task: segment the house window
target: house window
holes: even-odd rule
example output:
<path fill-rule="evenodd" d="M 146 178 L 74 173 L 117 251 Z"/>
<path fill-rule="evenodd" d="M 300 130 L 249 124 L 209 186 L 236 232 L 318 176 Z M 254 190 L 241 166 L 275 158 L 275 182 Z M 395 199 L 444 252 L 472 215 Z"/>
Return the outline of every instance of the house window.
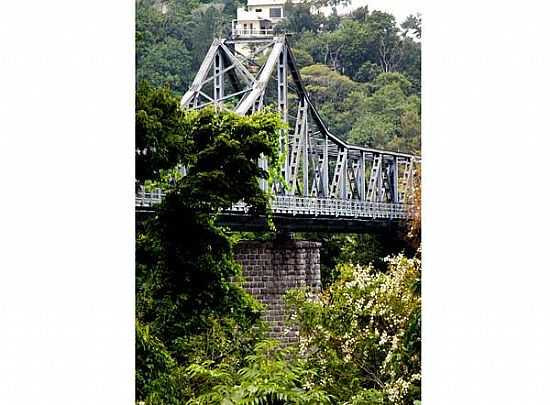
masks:
<path fill-rule="evenodd" d="M 255 9 L 256 12 L 262 12 L 262 9 Z"/>
<path fill-rule="evenodd" d="M 282 16 L 282 8 L 278 7 L 279 8 L 270 8 L 270 11 L 269 16 L 272 18 L 281 18 Z"/>

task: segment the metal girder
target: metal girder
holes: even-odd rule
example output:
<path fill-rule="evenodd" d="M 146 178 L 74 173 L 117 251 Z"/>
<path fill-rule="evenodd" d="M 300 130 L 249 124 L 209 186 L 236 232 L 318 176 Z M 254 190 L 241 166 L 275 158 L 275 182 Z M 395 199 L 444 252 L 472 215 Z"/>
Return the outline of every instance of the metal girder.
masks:
<path fill-rule="evenodd" d="M 323 183 L 323 196 L 328 198 L 330 196 L 329 191 L 329 165 L 328 142 L 328 136 L 325 135 L 324 140 L 323 163 L 324 163 L 322 171 Z"/>
<path fill-rule="evenodd" d="M 220 40 L 214 39 L 208 51 L 190 88 L 183 96 L 180 103 L 182 107 L 188 107 L 194 100 L 198 93 L 201 89 L 210 69 L 221 42 Z"/>
<path fill-rule="evenodd" d="M 220 107 L 223 105 L 224 91 L 224 76 L 223 72 L 224 68 L 223 57 L 219 49 L 215 54 L 214 61 L 214 100 L 216 105 Z"/>
<path fill-rule="evenodd" d="M 311 190 L 311 196 L 316 196 L 323 195 L 323 178 L 322 171 L 323 173 L 324 162 L 323 155 L 317 156 L 315 153 L 314 162 L 316 156 L 318 161 L 314 165 L 314 175 L 313 182 Z"/>
<path fill-rule="evenodd" d="M 258 166 L 263 169 L 267 171 L 268 167 L 268 165 L 267 158 L 263 155 L 262 154 L 258 160 Z M 266 192 L 268 188 L 268 181 L 262 178 L 259 180 L 260 188 L 262 191 Z"/>
<path fill-rule="evenodd" d="M 365 177 L 366 163 L 365 154 L 363 151 L 359 160 L 359 164 L 357 177 L 358 185 L 358 192 L 359 198 L 362 202 L 366 200 L 366 186 Z"/>
<path fill-rule="evenodd" d="M 288 123 L 288 94 L 287 71 L 287 53 L 284 49 L 279 55 L 277 70 L 277 102 L 278 110 L 281 115 L 282 120 L 286 123 Z M 279 136 L 279 144 L 280 150 L 288 154 L 288 133 L 286 130 L 282 129 Z M 289 164 L 287 156 L 284 161 L 281 175 L 287 182 L 288 176 Z"/>
<path fill-rule="evenodd" d="M 278 110 L 284 122 L 288 122 L 288 95 L 287 88 L 288 90 L 287 75 L 287 52 L 284 51 L 279 54 L 279 57 L 277 71 L 277 84 L 278 106 Z"/>
<path fill-rule="evenodd" d="M 412 158 L 410 161 L 406 161 L 405 164 L 404 175 L 402 181 L 402 190 L 399 194 L 399 198 L 398 202 L 402 203 L 406 203 L 408 199 L 412 194 L 413 187 L 414 169 L 414 161 Z"/>
<path fill-rule="evenodd" d="M 255 101 L 264 93 L 268 82 L 274 68 L 278 60 L 279 55 L 285 48 L 285 43 L 284 38 L 276 38 L 271 52 L 256 81 L 255 82 L 251 91 L 246 97 L 242 99 L 235 110 L 236 113 L 242 115 L 246 114 L 253 106 Z"/>
<path fill-rule="evenodd" d="M 333 177 L 331 185 L 330 197 L 335 198 L 345 198 L 345 176 L 347 164 L 347 149 L 342 147 L 339 152 L 337 159 Z"/>
<path fill-rule="evenodd" d="M 379 155 L 375 155 L 373 161 L 371 169 L 367 191 L 366 198 L 367 201 L 378 201 L 378 195 L 379 197 L 378 189 L 381 182 L 381 173 L 382 157 Z"/>
<path fill-rule="evenodd" d="M 288 123 L 288 93 L 287 72 L 286 68 L 287 64 L 287 53 L 285 49 L 279 55 L 277 70 L 277 106 L 282 119 L 286 123 Z M 280 131 L 279 142 L 280 150 L 284 151 L 288 154 L 288 132 L 284 129 Z M 287 179 L 289 167 L 288 166 L 288 158 L 286 158 L 282 168 L 282 178 Z"/>
<path fill-rule="evenodd" d="M 358 197 L 359 199 L 358 180 L 360 176 L 359 169 L 359 160 L 351 160 L 351 167 L 348 167 L 347 173 L 348 175 L 347 179 L 349 186 L 347 192 L 347 199 L 352 199 Z"/>
<path fill-rule="evenodd" d="M 264 107 L 264 103 L 265 91 L 261 92 L 259 97 L 255 100 L 254 100 L 252 108 L 252 112 L 254 112 L 258 111 Z"/>
<path fill-rule="evenodd" d="M 230 59 L 230 61 L 234 64 L 236 73 L 246 82 L 251 85 L 255 82 L 255 78 L 246 68 L 223 42 L 219 45 L 224 51 L 226 56 Z"/>
<path fill-rule="evenodd" d="M 383 202 L 387 201 L 388 197 L 389 184 L 388 175 L 388 164 L 383 161 L 382 162 L 381 167 L 379 187 L 378 190 L 378 200 L 376 201 Z"/>
<path fill-rule="evenodd" d="M 303 162 L 302 169 L 303 181 L 302 196 L 309 196 L 309 158 L 310 154 L 309 141 L 309 134 L 307 116 L 307 107 L 306 109 L 305 120 L 303 132 Z"/>
<path fill-rule="evenodd" d="M 219 108 L 223 108 L 223 102 L 228 99 L 239 96 L 251 91 L 255 81 L 254 77 L 231 52 L 231 50 L 224 44 L 222 40 L 214 40 L 190 88 L 183 96 L 180 103 L 182 107 L 202 108 L 209 105 L 214 104 Z M 228 74 L 229 78 L 234 90 L 233 93 L 226 94 L 224 86 L 224 74 Z M 206 94 L 203 90 L 207 84 L 213 81 L 213 95 Z M 245 83 L 245 88 L 241 90 L 239 80 Z M 200 103 L 200 96 L 208 101 Z M 212 70 L 212 76 L 208 77 L 208 73 Z"/>
<path fill-rule="evenodd" d="M 390 196 L 390 202 L 398 202 L 398 169 L 397 158 L 393 158 L 395 159 L 388 164 L 388 177 Z"/>
<path fill-rule="evenodd" d="M 289 147 L 290 151 L 289 158 L 288 178 L 286 180 L 289 185 L 289 190 L 287 190 L 287 194 L 294 194 L 297 187 L 297 178 L 299 162 L 302 149 L 305 145 L 305 136 L 307 129 L 307 112 L 308 106 L 305 100 L 301 98 L 298 109 L 298 116 L 296 120 L 295 128 Z"/>
<path fill-rule="evenodd" d="M 237 100 L 236 107 L 230 108 L 238 114 L 245 115 L 272 104 L 286 123 L 291 122 L 293 131 L 281 130 L 279 144 L 286 154 L 281 172 L 286 184 L 273 184 L 273 189 L 278 196 L 294 196 L 298 198 L 336 199 L 342 202 L 373 204 L 407 204 L 412 193 L 415 164 L 419 163 L 419 158 L 410 154 L 382 150 L 349 144 L 332 134 L 324 123 L 305 89 L 293 53 L 285 36 L 278 36 L 263 44 L 248 56 L 239 55 L 231 43 L 218 39 L 214 40 L 189 90 L 182 98 L 182 106 L 200 108 L 213 104 L 222 110 L 234 105 L 225 101 L 231 98 Z M 298 102 L 296 117 L 289 105 L 289 94 L 291 90 L 295 92 Z M 262 54 L 268 58 L 261 66 L 253 58 Z M 267 160 L 262 156 L 259 160 L 258 165 L 267 170 Z M 261 180 L 260 185 L 263 190 L 267 190 L 267 181 Z"/>
<path fill-rule="evenodd" d="M 214 52 L 219 48 L 223 49 L 225 55 L 230 58 L 241 78 L 245 79 L 252 84 L 257 81 L 263 83 L 256 83 L 253 88 L 249 97 L 243 99 L 241 104 L 236 111 L 243 113 L 247 105 L 250 109 L 253 105 L 251 100 L 260 97 L 262 92 L 258 89 L 264 90 L 271 74 L 277 57 L 283 52 L 287 60 L 286 62 L 287 68 L 293 79 L 295 89 L 300 97 L 305 97 L 311 109 L 311 113 L 313 120 L 319 128 L 321 133 L 329 138 L 329 140 L 339 146 L 348 148 L 351 151 L 363 151 L 369 153 L 379 153 L 383 155 L 385 159 L 391 159 L 395 156 L 405 158 L 414 158 L 414 155 L 397 152 L 392 152 L 371 148 L 348 144 L 331 133 L 326 126 L 315 108 L 311 102 L 303 84 L 291 49 L 285 37 L 280 36 L 269 42 L 264 46 L 255 52 L 256 54 L 266 50 L 271 46 L 273 46 L 267 62 L 263 65 L 260 77 L 256 80 L 252 74 L 248 71 L 235 55 L 236 51 L 230 50 L 225 44 L 226 41 L 217 39 L 214 40 L 189 90 L 182 98 L 182 105 L 188 105 L 191 100 L 194 96 L 202 84 L 206 83 L 206 76 L 211 65 Z M 292 86 L 287 82 L 287 88 Z"/>

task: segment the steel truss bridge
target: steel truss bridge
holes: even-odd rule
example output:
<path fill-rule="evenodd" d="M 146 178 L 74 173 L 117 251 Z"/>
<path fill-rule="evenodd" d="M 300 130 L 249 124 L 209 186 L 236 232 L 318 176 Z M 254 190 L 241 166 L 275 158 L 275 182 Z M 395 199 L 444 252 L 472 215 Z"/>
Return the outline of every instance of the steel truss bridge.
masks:
<path fill-rule="evenodd" d="M 332 134 L 323 121 L 305 89 L 293 53 L 286 36 L 260 36 L 255 37 L 219 39 L 213 41 L 192 84 L 181 100 L 181 107 L 195 109 L 213 106 L 220 110 L 232 111 L 240 115 L 246 115 L 270 105 L 279 112 L 289 129 L 280 133 L 280 146 L 286 155 L 281 174 L 287 185 L 274 184 L 274 198 L 272 202 L 272 212 L 278 226 L 296 231 L 340 229 L 352 231 L 375 225 L 406 221 L 412 217 L 412 200 L 415 177 L 421 161 L 414 155 L 375 149 L 349 144 Z M 261 229 L 266 221 L 251 218 L 244 204 L 237 204 L 221 214 L 221 221 L 236 229 Z M 162 189 L 146 193 L 143 189 L 135 195 L 137 211 L 146 211 L 162 200 Z M 267 170 L 267 159 L 260 159 L 258 164 Z M 260 179 L 260 186 L 266 191 L 267 182 Z"/>

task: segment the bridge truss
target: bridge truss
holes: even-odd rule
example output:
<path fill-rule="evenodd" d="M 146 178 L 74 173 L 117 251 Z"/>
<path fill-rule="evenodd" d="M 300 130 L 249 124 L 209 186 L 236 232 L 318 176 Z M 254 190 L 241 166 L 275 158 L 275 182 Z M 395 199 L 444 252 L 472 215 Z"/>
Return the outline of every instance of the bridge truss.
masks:
<path fill-rule="evenodd" d="M 418 157 L 408 154 L 374 149 L 350 144 L 333 135 L 326 126 L 305 89 L 291 48 L 285 35 L 266 38 L 247 39 L 244 43 L 248 51 L 242 53 L 243 41 L 214 39 L 192 84 L 181 100 L 181 107 L 195 109 L 209 106 L 245 115 L 270 105 L 279 112 L 289 129 L 280 133 L 280 146 L 286 155 L 281 174 L 287 185 L 275 184 L 272 208 L 274 214 L 311 217 L 341 217 L 364 219 L 407 219 L 412 215 L 410 207 L 414 180 L 420 161 Z M 158 191 L 151 193 L 142 192 L 136 196 L 136 207 L 150 207 L 160 200 L 162 193 Z M 235 215 L 246 214 L 247 207 L 238 203 L 227 213 Z M 267 161 L 261 158 L 258 164 L 267 169 Z M 268 184 L 262 180 L 261 187 L 265 190 Z"/>

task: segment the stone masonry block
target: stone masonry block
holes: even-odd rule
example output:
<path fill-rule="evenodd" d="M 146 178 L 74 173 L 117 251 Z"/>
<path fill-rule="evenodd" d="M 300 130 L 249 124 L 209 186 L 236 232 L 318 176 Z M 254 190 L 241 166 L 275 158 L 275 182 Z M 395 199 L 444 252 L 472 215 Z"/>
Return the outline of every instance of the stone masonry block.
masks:
<path fill-rule="evenodd" d="M 261 302 L 266 305 L 266 310 L 262 317 L 272 325 L 268 335 L 284 342 L 296 341 L 298 337 L 297 332 L 292 330 L 288 331 L 285 324 L 286 318 L 284 307 L 283 296 L 290 288 L 303 287 L 310 287 L 315 291 L 320 291 L 320 242 L 287 240 L 283 241 L 241 241 L 235 248 L 235 258 L 243 266 L 244 287 Z"/>

